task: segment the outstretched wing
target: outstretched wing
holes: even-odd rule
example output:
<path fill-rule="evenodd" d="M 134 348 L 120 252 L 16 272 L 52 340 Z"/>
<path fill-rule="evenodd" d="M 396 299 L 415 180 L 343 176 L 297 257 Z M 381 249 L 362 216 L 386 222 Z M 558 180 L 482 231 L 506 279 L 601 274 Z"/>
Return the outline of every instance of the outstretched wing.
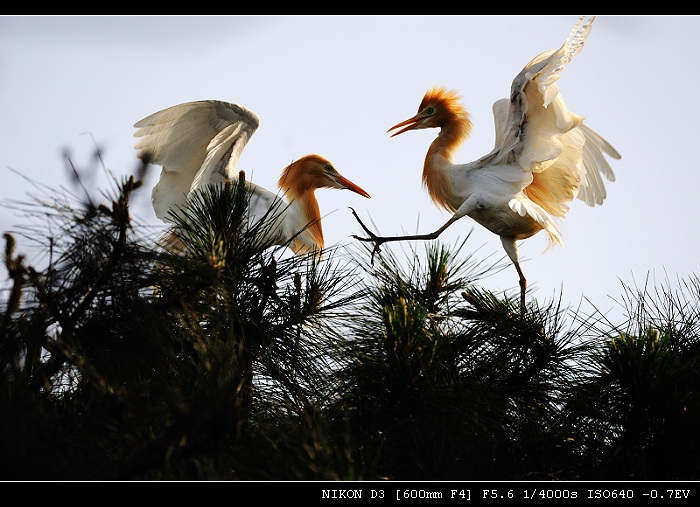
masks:
<path fill-rule="evenodd" d="M 240 154 L 259 125 L 258 115 L 242 106 L 220 101 L 209 100 L 180 104 L 155 113 L 137 122 L 134 127 L 138 129 L 133 136 L 142 138 L 136 143 L 137 156 L 146 162 L 163 167 L 159 181 L 152 191 L 152 203 L 157 217 L 166 221 L 168 212 L 172 207 L 184 206 L 189 193 L 203 184 L 237 178 L 237 166 Z"/>
<path fill-rule="evenodd" d="M 496 127 L 496 146 L 488 157 L 491 163 L 515 164 L 532 173 L 532 183 L 523 189 L 526 196 L 554 217 L 565 217 L 569 209 L 567 204 L 577 196 L 590 205 L 601 204 L 606 195 L 602 175 L 614 182 L 614 175 L 604 156 L 621 157 L 610 144 L 583 123 L 584 119 L 568 110 L 556 84 L 561 72 L 574 56 L 580 52 L 591 29 L 592 18 L 584 26 L 582 17 L 561 48 L 542 53 L 525 66 L 512 83 L 510 99 L 503 99 L 494 104 L 493 108 Z"/>

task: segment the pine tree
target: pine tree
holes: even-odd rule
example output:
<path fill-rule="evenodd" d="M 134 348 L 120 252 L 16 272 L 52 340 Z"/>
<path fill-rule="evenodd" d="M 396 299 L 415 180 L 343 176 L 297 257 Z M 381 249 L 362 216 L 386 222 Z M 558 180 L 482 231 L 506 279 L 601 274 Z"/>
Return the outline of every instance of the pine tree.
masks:
<path fill-rule="evenodd" d="M 587 325 L 589 335 L 598 338 L 587 354 L 581 357 L 581 375 L 569 385 L 566 401 L 566 418 L 575 428 L 575 438 L 580 454 L 580 467 L 571 471 L 585 478 L 639 480 L 691 480 L 700 477 L 700 451 L 697 429 L 700 418 L 700 279 L 693 277 L 681 285 L 685 290 L 677 292 L 663 286 L 636 291 L 625 285 L 625 304 L 629 320 L 623 325 L 602 329 L 593 321 Z"/>
<path fill-rule="evenodd" d="M 351 304 L 356 295 L 341 295 L 349 275 L 329 262 L 324 264 L 313 258 L 279 258 L 258 244 L 262 224 L 251 228 L 244 217 L 248 197 L 243 181 L 206 189 L 194 198 L 172 233 L 185 246 L 184 251 L 164 251 L 153 238 L 139 236 L 132 226 L 128 208 L 129 198 L 140 183 L 132 177 L 121 184 L 111 206 L 71 206 L 57 199 L 46 205 L 63 233 L 51 243 L 52 257 L 46 272 L 35 271 L 14 254 L 14 239 L 8 236 L 6 262 L 14 282 L 5 311 L 2 329 L 3 389 L 3 445 L 6 456 L 20 456 L 17 463 L 4 462 L 6 478 L 191 478 L 276 478 L 283 460 L 274 458 L 260 463 L 250 457 L 292 449 L 303 456 L 290 458 L 293 466 L 284 471 L 285 478 L 301 478 L 320 473 L 309 462 L 308 452 L 286 441 L 295 433 L 313 448 L 321 434 L 314 426 L 316 405 L 323 401 L 329 373 L 325 368 L 326 344 L 336 333 L 327 316 L 337 314 L 342 306 Z"/>
<path fill-rule="evenodd" d="M 393 479 L 516 479 L 549 477 L 559 472 L 559 448 L 565 439 L 556 426 L 557 387 L 566 381 L 571 370 L 566 364 L 576 351 L 566 334 L 560 335 L 559 313 L 555 307 L 522 315 L 518 303 L 506 298 L 501 300 L 471 284 L 494 268 L 438 243 L 427 246 L 424 264 L 415 253 L 407 271 L 391 253 L 380 255 L 377 267 L 369 267 L 372 283 L 364 320 L 358 321 L 348 345 L 351 350 L 344 372 L 345 390 L 339 397 L 342 413 L 349 413 L 365 447 L 370 443 L 377 475 Z"/>
<path fill-rule="evenodd" d="M 388 247 L 376 256 L 358 244 L 326 250 L 322 256 L 297 257 L 261 242 L 272 220 L 249 224 L 246 216 L 247 192 L 244 179 L 200 190 L 185 209 L 172 213 L 174 225 L 166 237 L 157 236 L 131 216 L 132 194 L 141 191 L 143 172 L 115 183 L 105 205 L 89 195 L 81 199 L 54 191 L 26 209 L 43 223 L 24 236 L 44 246 L 47 267 L 35 267 L 19 252 L 23 243 L 6 233 L 4 263 L 9 277 L 0 305 L 0 445 L 3 479 L 246 480 L 444 480 L 699 479 L 697 427 L 700 420 L 700 281 L 687 280 L 683 294 L 664 289 L 627 292 L 628 322 L 618 326 L 597 315 L 579 315 L 555 302 L 534 301 L 524 313 L 517 300 L 479 288 L 480 279 L 509 264 L 485 261 L 466 239 L 454 246 L 432 241 L 400 258 Z"/>

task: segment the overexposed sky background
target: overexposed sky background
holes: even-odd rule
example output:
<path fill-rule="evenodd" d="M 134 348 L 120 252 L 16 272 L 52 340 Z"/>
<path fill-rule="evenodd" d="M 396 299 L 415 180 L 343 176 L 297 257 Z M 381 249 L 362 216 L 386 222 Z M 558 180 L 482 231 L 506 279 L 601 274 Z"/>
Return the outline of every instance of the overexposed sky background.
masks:
<path fill-rule="evenodd" d="M 495 137 L 491 104 L 509 93 L 511 81 L 528 61 L 543 51 L 562 45 L 579 16 L 411 16 L 170 16 L 0 17 L 0 232 L 12 231 L 27 220 L 6 204 L 12 200 L 29 201 L 32 188 L 21 175 L 55 188 L 69 183 L 64 154 L 68 152 L 77 167 L 95 167 L 93 156 L 97 142 L 107 169 L 119 176 L 132 173 L 137 167 L 133 123 L 160 109 L 191 100 L 216 99 L 242 104 L 257 113 L 262 122 L 238 163 L 251 180 L 274 191 L 281 170 L 292 161 L 312 152 L 328 158 L 341 173 L 373 195 L 370 201 L 348 191 L 318 190 L 327 246 L 354 242 L 350 235 L 362 232 L 347 207 L 352 206 L 366 223 L 373 221 L 384 235 L 433 231 L 450 217 L 432 204 L 420 181 L 424 156 L 437 130 L 415 131 L 391 139 L 386 129 L 415 114 L 424 92 L 435 84 L 459 90 L 474 122 L 473 134 L 458 154 L 456 162 L 469 162 L 491 151 Z M 533 295 L 544 302 L 560 296 L 566 305 L 578 306 L 584 296 L 600 310 L 616 317 L 623 284 L 643 286 L 648 274 L 659 283 L 699 273 L 700 253 L 697 200 L 700 177 L 695 155 L 700 101 L 697 53 L 700 48 L 700 18 L 680 16 L 599 16 L 583 49 L 565 69 L 558 84 L 569 108 L 620 151 L 623 160 L 611 162 L 618 181 L 607 184 L 608 198 L 602 207 L 590 208 L 577 199 L 563 225 L 564 247 L 547 250 L 544 232 L 519 244 L 522 265 Z M 475 229 L 468 243 L 481 256 L 504 257 L 499 238 L 466 218 L 440 238 L 450 244 Z M 142 223 L 159 224 L 150 206 L 150 192 L 160 168 L 149 173 L 146 190 L 139 193 L 132 211 Z M 517 296 L 518 280 L 513 267 L 482 281 L 484 288 Z M 108 188 L 107 178 L 102 175 L 96 187 Z M 28 250 L 27 241 L 19 237 L 19 251 Z M 3 284 L 8 275 L 3 265 L 0 274 Z"/>

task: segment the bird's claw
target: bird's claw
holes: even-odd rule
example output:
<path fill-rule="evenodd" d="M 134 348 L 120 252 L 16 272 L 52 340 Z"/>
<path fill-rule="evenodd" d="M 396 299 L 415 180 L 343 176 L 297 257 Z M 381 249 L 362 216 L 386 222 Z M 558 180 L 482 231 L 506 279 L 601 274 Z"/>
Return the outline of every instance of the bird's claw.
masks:
<path fill-rule="evenodd" d="M 374 258 L 375 254 L 381 251 L 380 247 L 384 240 L 369 230 L 361 220 L 355 211 L 351 206 L 350 208 L 352 213 L 360 225 L 369 237 L 363 237 L 356 235 L 352 235 L 352 237 L 360 241 L 367 242 L 374 242 L 374 247 L 371 254 L 371 263 L 373 263 Z"/>

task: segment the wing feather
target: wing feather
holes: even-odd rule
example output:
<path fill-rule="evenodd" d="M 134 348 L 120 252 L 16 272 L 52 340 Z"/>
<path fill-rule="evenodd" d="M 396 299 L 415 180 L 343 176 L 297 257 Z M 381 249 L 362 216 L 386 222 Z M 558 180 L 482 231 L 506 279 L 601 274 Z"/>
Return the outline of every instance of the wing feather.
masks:
<path fill-rule="evenodd" d="M 606 194 L 603 177 L 614 182 L 614 174 L 604 155 L 616 158 L 620 156 L 609 143 L 591 129 L 583 124 L 584 118 L 569 111 L 557 85 L 561 72 L 574 56 L 580 52 L 591 29 L 593 17 L 585 25 L 583 16 L 578 22 L 564 44 L 558 49 L 542 53 L 529 62 L 513 80 L 510 98 L 497 101 L 493 107 L 496 130 L 496 147 L 487 157 L 491 164 L 514 164 L 533 174 L 532 182 L 522 190 L 527 197 L 552 216 L 562 218 L 568 213 L 568 203 L 577 197 L 590 205 L 602 204 Z"/>
<path fill-rule="evenodd" d="M 149 163 L 162 166 L 161 177 L 152 194 L 152 203 L 157 216 L 166 221 L 168 212 L 171 208 L 184 205 L 189 193 L 203 184 L 237 178 L 237 165 L 242 151 L 259 125 L 259 119 L 253 112 L 240 105 L 219 101 L 209 100 L 180 104 L 155 113 L 141 120 L 133 126 L 138 129 L 133 136 L 140 138 L 134 147 L 139 151 L 136 156 Z"/>

